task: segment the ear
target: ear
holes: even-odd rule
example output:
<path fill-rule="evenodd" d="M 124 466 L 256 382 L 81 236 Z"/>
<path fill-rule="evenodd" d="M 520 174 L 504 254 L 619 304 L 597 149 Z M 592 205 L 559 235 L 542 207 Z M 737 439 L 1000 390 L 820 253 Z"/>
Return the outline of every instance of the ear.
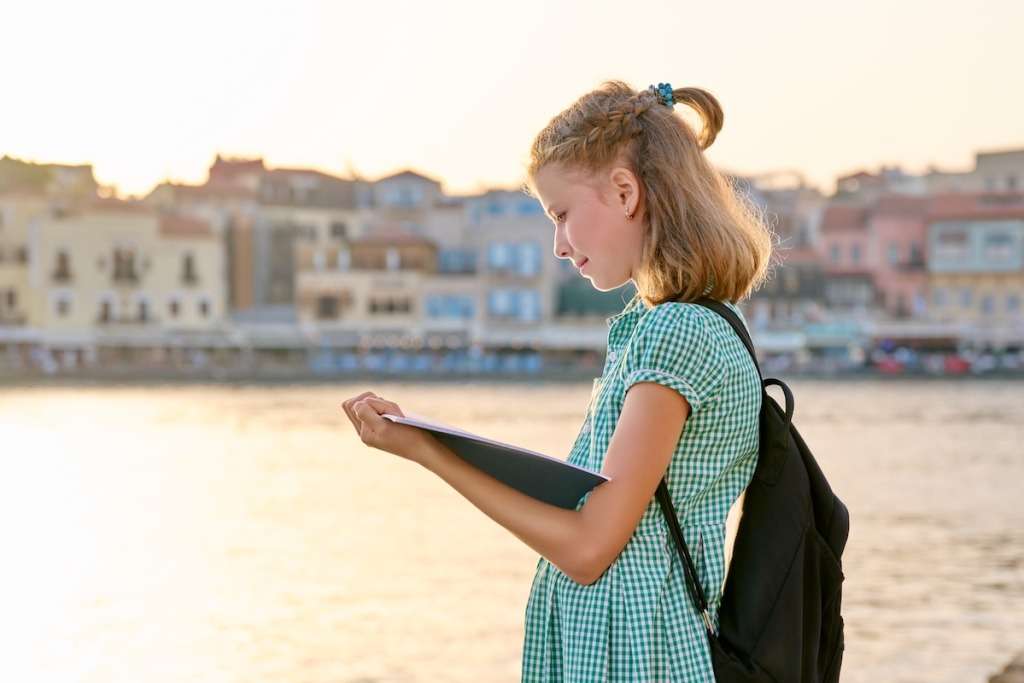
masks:
<path fill-rule="evenodd" d="M 620 207 L 624 213 L 635 214 L 640 204 L 640 184 L 634 173 L 627 168 L 619 166 L 612 169 L 610 176 L 610 182 Z"/>

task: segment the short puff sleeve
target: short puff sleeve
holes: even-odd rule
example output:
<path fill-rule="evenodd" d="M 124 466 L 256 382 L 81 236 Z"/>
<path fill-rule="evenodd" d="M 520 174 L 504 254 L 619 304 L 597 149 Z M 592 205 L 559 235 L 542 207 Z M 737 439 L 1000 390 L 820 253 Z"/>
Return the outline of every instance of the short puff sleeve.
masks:
<path fill-rule="evenodd" d="M 725 368 L 722 350 L 715 344 L 707 326 L 712 322 L 699 306 L 668 302 L 656 306 L 640 321 L 625 358 L 623 371 L 626 391 L 635 384 L 641 382 L 652 382 L 664 385 L 680 393 L 690 405 L 691 415 L 698 412 L 717 392 L 723 383 Z"/>

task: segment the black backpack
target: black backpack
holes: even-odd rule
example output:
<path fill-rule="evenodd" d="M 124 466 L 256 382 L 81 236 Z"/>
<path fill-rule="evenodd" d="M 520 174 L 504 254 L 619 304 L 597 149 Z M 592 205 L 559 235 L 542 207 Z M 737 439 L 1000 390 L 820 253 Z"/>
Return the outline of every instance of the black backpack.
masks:
<path fill-rule="evenodd" d="M 778 379 L 762 377 L 748 332 L 736 314 L 719 302 L 704 297 L 694 302 L 722 315 L 742 339 L 762 379 L 759 456 L 752 479 L 747 488 L 719 612 L 719 631 L 716 635 L 703 592 L 679 526 L 665 480 L 660 483 L 656 495 L 682 559 L 688 590 L 699 614 L 703 616 L 711 650 L 716 682 L 743 683 L 837 682 L 844 648 L 843 621 L 840 612 L 843 575 L 840 559 L 849 534 L 849 510 L 832 491 L 816 461 L 792 423 L 794 404 L 792 391 Z M 768 385 L 780 386 L 786 399 L 784 411 L 766 392 Z"/>

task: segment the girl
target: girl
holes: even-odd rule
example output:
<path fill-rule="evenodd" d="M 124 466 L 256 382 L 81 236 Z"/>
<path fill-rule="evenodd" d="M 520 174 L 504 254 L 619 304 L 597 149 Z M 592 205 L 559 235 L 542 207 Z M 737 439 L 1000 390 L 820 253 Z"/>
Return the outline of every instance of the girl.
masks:
<path fill-rule="evenodd" d="M 476 506 L 540 554 L 526 608 L 522 671 L 523 681 L 713 681 L 713 673 L 704 625 L 687 594 L 682 564 L 653 493 L 665 477 L 715 625 L 726 566 L 726 521 L 729 510 L 750 481 L 756 462 L 761 388 L 758 375 L 741 341 L 719 315 L 689 302 L 705 295 L 735 307 L 763 278 L 771 250 L 771 235 L 761 219 L 702 154 L 722 127 L 723 113 L 716 99 L 703 89 L 661 85 L 637 92 L 621 81 L 607 81 L 552 119 L 533 142 L 524 190 L 538 199 L 554 223 L 554 254 L 572 261 L 597 290 L 608 291 L 633 282 L 637 292 L 620 313 L 609 318 L 606 363 L 567 461 L 604 472 L 611 480 L 590 491 L 571 511 L 527 497 L 463 461 L 422 430 L 384 420 L 380 413 L 402 414 L 397 405 L 367 392 L 345 402 L 344 408 L 365 443 L 413 460 L 440 476 Z M 672 109 L 677 100 L 695 109 L 704 121 L 700 137 Z"/>

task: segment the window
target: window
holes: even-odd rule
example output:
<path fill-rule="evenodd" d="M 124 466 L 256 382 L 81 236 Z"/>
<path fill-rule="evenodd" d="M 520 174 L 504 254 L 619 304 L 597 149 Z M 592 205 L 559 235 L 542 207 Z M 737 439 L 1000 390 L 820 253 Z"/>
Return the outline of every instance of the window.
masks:
<path fill-rule="evenodd" d="M 386 266 L 387 270 L 395 270 L 399 269 L 401 260 L 399 250 L 393 247 L 388 247 L 386 254 Z"/>
<path fill-rule="evenodd" d="M 922 263 L 922 251 L 921 246 L 918 242 L 913 242 L 910 246 L 910 259 L 911 263 L 916 264 Z"/>
<path fill-rule="evenodd" d="M 1020 308 L 1020 296 L 1016 294 L 1007 294 L 1006 298 L 1006 302 L 1005 306 L 1007 311 L 1012 313 L 1017 312 Z"/>
<path fill-rule="evenodd" d="M 177 318 L 180 313 L 180 304 L 178 300 L 173 299 L 169 301 L 168 306 L 169 313 L 172 318 Z"/>
<path fill-rule="evenodd" d="M 972 301 L 972 293 L 971 289 L 967 287 L 961 288 L 960 296 L 961 306 L 965 308 L 970 306 Z"/>
<path fill-rule="evenodd" d="M 315 248 L 313 252 L 313 266 L 316 271 L 320 271 L 324 270 L 326 263 L 326 256 L 322 249 Z"/>
<path fill-rule="evenodd" d="M 1011 174 L 1007 176 L 1006 181 L 1007 190 L 1011 191 L 1015 191 L 1017 187 L 1017 176 Z"/>
<path fill-rule="evenodd" d="M 368 309 L 370 313 L 382 313 L 386 314 L 403 313 L 407 313 L 411 312 L 412 308 L 411 300 L 406 296 L 401 298 L 387 298 L 371 299 L 368 304 Z"/>
<path fill-rule="evenodd" d="M 351 264 L 351 255 L 348 249 L 340 249 L 337 254 L 336 261 L 336 266 L 338 270 L 347 271 Z"/>
<path fill-rule="evenodd" d="M 69 296 L 62 296 L 56 299 L 55 309 L 58 317 L 65 317 L 71 313 L 71 301 Z"/>
<path fill-rule="evenodd" d="M 182 266 L 182 281 L 186 284 L 195 284 L 198 280 L 195 268 L 195 261 L 192 253 L 187 253 L 183 255 Z"/>
<path fill-rule="evenodd" d="M 397 205 L 409 207 L 415 206 L 418 194 L 413 192 L 412 188 L 406 187 L 399 187 L 397 193 Z"/>
<path fill-rule="evenodd" d="M 497 317 L 504 317 L 517 318 L 524 321 L 537 321 L 540 317 L 540 295 L 538 291 L 526 289 L 496 289 L 489 292 L 488 307 L 490 315 Z"/>
<path fill-rule="evenodd" d="M 935 242 L 937 255 L 941 258 L 950 260 L 961 259 L 967 257 L 968 237 L 966 229 L 948 229 L 938 233 Z"/>
<path fill-rule="evenodd" d="M 147 322 L 149 318 L 149 311 L 148 302 L 145 300 L 140 300 L 138 303 L 138 320 L 141 322 Z"/>
<path fill-rule="evenodd" d="M 523 290 L 518 293 L 518 307 L 519 317 L 521 320 L 533 322 L 539 320 L 540 314 L 540 301 L 539 292 L 532 290 Z"/>
<path fill-rule="evenodd" d="M 135 255 L 130 250 L 126 249 L 114 248 L 114 267 L 113 280 L 123 282 L 136 282 L 138 278 L 135 266 Z"/>
<path fill-rule="evenodd" d="M 489 266 L 494 269 L 504 269 L 510 265 L 509 245 L 501 242 L 494 242 L 489 245 L 488 256 Z"/>
<path fill-rule="evenodd" d="M 332 239 L 341 240 L 347 239 L 348 235 L 348 227 L 346 223 L 342 221 L 333 221 L 330 226 L 330 235 Z"/>
<path fill-rule="evenodd" d="M 534 242 L 527 242 L 519 244 L 518 255 L 518 273 L 523 276 L 532 276 L 536 275 L 540 272 L 541 258 L 541 254 L 540 245 Z"/>
<path fill-rule="evenodd" d="M 500 289 L 495 289 L 490 292 L 489 297 L 489 311 L 492 315 L 499 316 L 505 316 L 511 314 L 513 305 L 511 295 L 508 290 Z"/>
<path fill-rule="evenodd" d="M 945 289 L 941 288 L 936 288 L 933 293 L 933 302 L 936 308 L 940 308 L 946 305 L 946 293 Z"/>
<path fill-rule="evenodd" d="M 14 309 L 17 303 L 16 290 L 11 289 L 6 292 L 6 301 L 8 309 Z"/>
<path fill-rule="evenodd" d="M 198 307 L 199 311 L 201 317 L 208 317 L 210 313 L 210 304 L 208 300 L 202 299 L 199 303 Z"/>
<path fill-rule="evenodd" d="M 1000 232 L 998 233 L 990 233 L 985 236 L 984 245 L 984 255 L 986 260 L 993 260 L 1004 261 L 1013 257 L 1013 249 L 1014 243 L 1013 236 L 1006 232 Z"/>
<path fill-rule="evenodd" d="M 56 256 L 56 266 L 53 275 L 53 280 L 60 282 L 65 282 L 71 280 L 70 263 L 69 255 L 66 250 L 58 250 Z"/>
<path fill-rule="evenodd" d="M 338 317 L 338 298 L 331 296 L 321 296 L 317 298 L 317 319 L 323 320 L 326 319 L 334 319 Z"/>
<path fill-rule="evenodd" d="M 858 243 L 851 246 L 851 262 L 856 265 L 860 263 L 861 251 L 861 247 Z"/>
<path fill-rule="evenodd" d="M 917 289 L 913 296 L 912 311 L 913 315 L 923 315 L 926 311 L 926 295 L 924 289 Z"/>
<path fill-rule="evenodd" d="M 890 265 L 897 265 L 899 261 L 899 245 L 896 243 L 890 243 L 888 249 L 888 260 Z"/>
<path fill-rule="evenodd" d="M 433 318 L 471 319 L 473 315 L 473 299 L 469 296 L 459 295 L 433 294 L 427 297 L 425 303 L 428 317 Z"/>
<path fill-rule="evenodd" d="M 110 322 L 112 315 L 112 308 L 110 300 L 105 300 L 101 302 L 99 316 L 99 322 L 104 323 Z"/>
<path fill-rule="evenodd" d="M 989 315 L 993 314 L 994 306 L 993 297 L 988 294 L 981 296 L 981 309 L 984 314 Z"/>
<path fill-rule="evenodd" d="M 938 243 L 945 246 L 952 246 L 957 247 L 966 245 L 967 241 L 967 234 L 965 230 L 949 230 L 941 232 L 938 236 Z"/>
<path fill-rule="evenodd" d="M 833 264 L 839 264 L 841 256 L 841 250 L 840 245 L 836 244 L 832 244 L 830 248 L 830 259 Z"/>

